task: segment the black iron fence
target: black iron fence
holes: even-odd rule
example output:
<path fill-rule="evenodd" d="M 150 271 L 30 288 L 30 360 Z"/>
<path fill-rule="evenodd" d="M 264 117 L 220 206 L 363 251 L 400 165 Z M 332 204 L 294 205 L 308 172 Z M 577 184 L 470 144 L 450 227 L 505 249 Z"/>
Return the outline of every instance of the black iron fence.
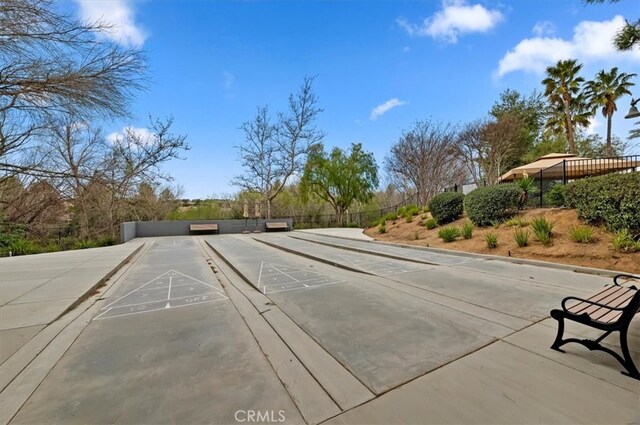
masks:
<path fill-rule="evenodd" d="M 342 226 L 351 227 L 357 227 L 361 228 L 368 227 L 390 212 L 396 212 L 399 208 L 414 204 L 416 201 L 416 194 L 405 199 L 396 205 L 384 208 L 372 210 L 355 212 L 349 212 L 345 213 Z M 315 215 L 300 215 L 288 216 L 285 218 L 293 218 L 293 229 L 325 228 L 336 227 L 341 227 L 335 214 L 317 214 Z"/>
<path fill-rule="evenodd" d="M 529 206 L 534 207 L 556 206 L 553 196 L 553 187 L 559 185 L 565 185 L 571 182 L 585 178 L 598 176 L 615 173 L 628 173 L 640 171 L 640 155 L 630 155 L 617 157 L 588 159 L 566 159 L 559 163 L 529 175 L 535 181 L 535 191 L 529 195 Z"/>

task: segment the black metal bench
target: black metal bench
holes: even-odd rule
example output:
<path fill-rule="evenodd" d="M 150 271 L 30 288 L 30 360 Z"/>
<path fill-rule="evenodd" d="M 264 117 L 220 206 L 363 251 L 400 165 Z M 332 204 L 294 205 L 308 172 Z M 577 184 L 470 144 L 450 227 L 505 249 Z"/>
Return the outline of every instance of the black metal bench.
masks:
<path fill-rule="evenodd" d="M 289 224 L 286 222 L 267 222 L 266 224 L 265 222 L 266 231 L 275 231 L 279 230 L 288 231 L 290 230 Z"/>
<path fill-rule="evenodd" d="M 634 280 L 640 282 L 640 277 L 631 275 L 616 275 L 614 279 L 614 285 L 608 285 L 602 290 L 586 299 L 571 297 L 564 298 L 561 305 L 562 309 L 555 309 L 551 311 L 551 317 L 558 321 L 558 332 L 555 340 L 551 348 L 558 351 L 564 352 L 560 347 L 571 342 L 579 343 L 590 350 L 597 350 L 605 352 L 613 356 L 626 370 L 623 374 L 640 380 L 640 373 L 634 364 L 628 348 L 627 334 L 630 323 L 636 313 L 640 312 L 640 292 L 636 286 L 623 286 L 617 281 L 621 279 Z M 571 320 L 606 332 L 595 340 L 571 338 L 563 339 L 564 327 L 564 319 Z M 601 341 L 613 332 L 619 332 L 622 356 L 609 348 L 600 345 Z"/>

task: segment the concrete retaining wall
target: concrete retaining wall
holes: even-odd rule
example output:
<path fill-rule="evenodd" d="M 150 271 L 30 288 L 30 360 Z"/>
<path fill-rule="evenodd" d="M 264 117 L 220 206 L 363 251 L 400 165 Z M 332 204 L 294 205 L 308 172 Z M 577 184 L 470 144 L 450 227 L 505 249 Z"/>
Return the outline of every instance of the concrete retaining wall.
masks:
<path fill-rule="evenodd" d="M 123 243 L 136 237 L 173 236 L 190 235 L 189 224 L 217 224 L 219 229 L 219 234 L 223 234 L 242 233 L 245 229 L 245 220 L 199 220 L 195 221 L 156 221 L 134 222 L 121 223 L 121 240 Z M 286 221 L 292 228 L 292 219 L 259 219 L 257 229 L 263 232 L 266 231 L 265 223 L 270 222 L 281 222 Z M 255 219 L 248 219 L 246 229 L 251 232 L 256 230 L 256 223 Z"/>

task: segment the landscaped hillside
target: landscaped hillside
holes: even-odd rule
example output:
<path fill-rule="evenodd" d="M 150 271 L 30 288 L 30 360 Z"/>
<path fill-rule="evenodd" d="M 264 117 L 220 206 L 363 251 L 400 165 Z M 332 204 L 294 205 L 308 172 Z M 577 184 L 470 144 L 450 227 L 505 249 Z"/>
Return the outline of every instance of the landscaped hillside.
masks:
<path fill-rule="evenodd" d="M 576 210 L 564 208 L 527 210 L 510 221 L 499 224 L 497 228 L 493 226 L 483 227 L 474 227 L 471 239 L 464 239 L 461 235 L 452 242 L 444 242 L 437 234 L 444 227 L 455 226 L 461 229 L 464 224 L 470 222 L 466 216 L 444 226 L 438 226 L 430 230 L 425 227 L 425 220 L 431 217 L 430 213 L 414 216 L 411 222 L 407 222 L 405 216 L 385 223 L 386 232 L 381 234 L 377 226 L 364 230 L 366 234 L 378 240 L 493 255 L 532 259 L 635 273 L 640 273 L 640 252 L 617 252 L 613 246 L 614 234 L 602 228 L 585 225 L 577 216 Z M 551 243 L 546 246 L 539 242 L 531 226 L 531 222 L 537 217 L 544 217 L 553 225 Z M 589 243 L 577 243 L 572 238 L 572 229 L 578 226 L 584 226 L 592 230 L 593 241 Z M 520 248 L 514 238 L 515 230 L 529 231 L 528 245 Z M 493 249 L 488 248 L 485 238 L 486 233 L 497 233 L 497 247 Z"/>

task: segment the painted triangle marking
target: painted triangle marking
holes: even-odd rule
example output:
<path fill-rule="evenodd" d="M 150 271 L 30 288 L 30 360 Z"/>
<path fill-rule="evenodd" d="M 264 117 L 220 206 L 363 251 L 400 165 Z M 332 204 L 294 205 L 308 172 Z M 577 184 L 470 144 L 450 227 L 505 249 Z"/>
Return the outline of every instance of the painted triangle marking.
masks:
<path fill-rule="evenodd" d="M 167 309 L 171 308 L 170 304 L 171 303 L 167 302 L 164 308 Z"/>

